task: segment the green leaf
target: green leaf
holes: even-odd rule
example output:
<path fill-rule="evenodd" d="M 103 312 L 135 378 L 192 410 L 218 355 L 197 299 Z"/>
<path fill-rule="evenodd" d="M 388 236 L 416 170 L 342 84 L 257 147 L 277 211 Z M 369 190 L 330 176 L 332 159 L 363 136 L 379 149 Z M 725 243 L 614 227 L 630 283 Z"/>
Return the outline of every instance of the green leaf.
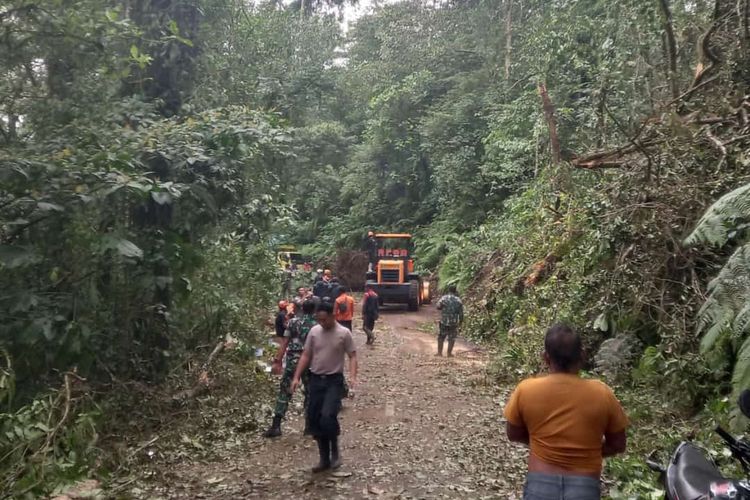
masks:
<path fill-rule="evenodd" d="M 122 256 L 132 258 L 143 258 L 143 251 L 137 246 L 129 240 L 122 239 L 117 242 L 116 247 L 117 250 Z"/>
<path fill-rule="evenodd" d="M 608 318 L 606 313 L 601 313 L 596 319 L 593 326 L 594 328 L 603 332 L 607 332 L 609 329 Z"/>
<path fill-rule="evenodd" d="M 684 241 L 685 246 L 693 246 L 699 243 L 705 243 L 715 246 L 723 246 L 730 238 L 730 234 L 737 225 L 739 220 L 750 218 L 750 184 L 746 184 L 724 195 L 711 206 L 702 217 L 694 230 Z"/>
<path fill-rule="evenodd" d="M 165 191 L 152 191 L 151 194 L 152 197 L 155 202 L 160 205 L 167 205 L 172 203 L 172 197 L 170 193 Z"/>
<path fill-rule="evenodd" d="M 62 206 L 52 203 L 44 202 L 40 202 L 38 203 L 37 204 L 37 208 L 42 211 L 52 211 L 61 212 L 65 210 Z"/>
<path fill-rule="evenodd" d="M 750 337 L 747 337 L 744 341 L 738 352 L 732 377 L 733 397 L 735 401 L 741 392 L 745 389 L 750 388 Z M 741 429 L 747 421 L 735 407 L 732 417 L 732 425 L 734 429 Z"/>
<path fill-rule="evenodd" d="M 152 186 L 138 182 L 134 181 L 130 181 L 126 183 L 128 187 L 136 189 L 145 193 L 151 191 L 152 187 Z"/>
<path fill-rule="evenodd" d="M 131 45 L 130 50 L 130 54 L 133 59 L 137 59 L 139 54 L 139 50 L 137 46 L 135 45 Z"/>
<path fill-rule="evenodd" d="M 0 263 L 9 269 L 17 268 L 36 264 L 42 260 L 42 257 L 25 247 L 12 245 L 0 245 Z"/>
<path fill-rule="evenodd" d="M 37 319 L 33 321 L 33 326 L 36 330 L 42 334 L 47 341 L 51 341 L 54 337 L 53 322 L 51 318 L 47 317 Z"/>
<path fill-rule="evenodd" d="M 167 288 L 173 281 L 171 277 L 167 276 L 156 276 L 155 279 L 155 284 L 158 289 L 163 290 Z"/>
<path fill-rule="evenodd" d="M 706 333 L 701 340 L 700 347 L 700 351 L 704 354 L 711 350 L 718 340 L 726 330 L 727 328 L 725 324 L 717 323 L 712 326 Z"/>
<path fill-rule="evenodd" d="M 136 245 L 127 239 L 110 236 L 106 236 L 101 247 L 106 250 L 116 250 L 121 255 L 128 258 L 137 258 L 139 259 L 143 257 L 143 251 Z"/>

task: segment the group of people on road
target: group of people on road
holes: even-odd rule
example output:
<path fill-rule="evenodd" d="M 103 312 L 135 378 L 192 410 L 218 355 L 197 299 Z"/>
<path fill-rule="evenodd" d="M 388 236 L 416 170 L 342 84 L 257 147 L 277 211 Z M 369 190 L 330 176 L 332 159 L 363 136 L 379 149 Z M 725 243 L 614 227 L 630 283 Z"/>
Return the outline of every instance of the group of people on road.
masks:
<path fill-rule="evenodd" d="M 275 323 L 276 334 L 279 338 L 279 349 L 272 366 L 272 373 L 282 376 L 271 425 L 264 435 L 270 438 L 281 436 L 281 423 L 285 417 L 293 394 L 302 383 L 304 390 L 305 425 L 304 434 L 313 436 L 318 443 L 320 462 L 313 468 L 315 472 L 338 467 L 341 463 L 338 442 L 339 433 L 338 414 L 342 405 L 342 400 L 357 383 L 357 356 L 352 334 L 355 305 L 355 300 L 332 274 L 330 270 L 318 270 L 311 290 L 300 286 L 290 304 L 286 299 L 279 302 Z M 379 314 L 379 300 L 372 287 L 368 287 L 363 298 L 362 309 L 364 329 L 367 336 L 367 345 L 374 342 L 374 327 Z M 344 380 L 345 356 L 349 357 L 349 381 Z"/>
<path fill-rule="evenodd" d="M 584 362 L 581 338 L 569 325 L 560 324 L 550 327 L 545 336 L 543 357 L 549 374 L 523 380 L 514 390 L 504 407 L 507 439 L 529 446 L 528 470 L 523 499 L 530 500 L 558 499 L 565 500 L 593 500 L 601 498 L 600 476 L 603 458 L 625 452 L 629 420 L 612 390 L 601 381 L 582 378 L 579 374 Z M 301 300 L 301 315 L 293 314 L 285 324 L 281 318 L 282 301 L 276 328 L 277 334 L 284 325 L 280 351 L 274 363 L 274 373 L 281 373 L 282 355 L 286 358 L 273 424 L 266 436 L 280 435 L 280 423 L 286 412 L 292 393 L 303 383 L 305 387 L 305 434 L 311 434 L 318 442 L 319 462 L 312 470 L 316 472 L 339 467 L 341 462 L 338 440 L 340 429 L 338 414 L 345 389 L 344 371 L 345 355 L 349 357 L 349 386 L 357 383 L 357 354 L 352 335 L 354 299 L 339 286 L 336 297 L 315 295 L 334 287 L 336 281 L 324 270 L 312 293 L 301 287 L 294 302 Z M 437 338 L 437 356 L 442 356 L 447 339 L 447 355 L 452 356 L 458 334 L 464 318 L 464 308 L 454 286 L 450 286 L 436 304 L 440 314 Z M 362 298 L 363 327 L 369 345 L 374 341 L 374 325 L 379 313 L 379 298 L 370 286 Z"/>

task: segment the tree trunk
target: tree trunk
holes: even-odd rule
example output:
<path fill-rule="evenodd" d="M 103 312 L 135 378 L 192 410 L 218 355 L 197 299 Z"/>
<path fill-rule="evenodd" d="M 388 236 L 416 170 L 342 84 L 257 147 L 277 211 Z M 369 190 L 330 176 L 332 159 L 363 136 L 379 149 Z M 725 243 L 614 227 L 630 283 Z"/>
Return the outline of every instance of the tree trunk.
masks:
<path fill-rule="evenodd" d="M 599 149 L 603 148 L 606 137 L 606 116 L 607 84 L 606 77 L 600 85 L 598 102 L 596 111 L 597 119 L 597 131 L 598 135 L 597 140 L 597 148 Z"/>
<path fill-rule="evenodd" d="M 142 30 L 141 47 L 146 53 L 152 53 L 153 59 L 145 68 L 141 79 L 124 81 L 123 95 L 141 93 L 148 101 L 160 101 L 159 112 L 168 118 L 179 113 L 186 97 L 191 91 L 195 82 L 196 60 L 202 47 L 199 35 L 201 21 L 204 15 L 197 0 L 134 0 L 132 21 Z M 188 45 L 178 40 L 171 40 L 165 43 L 148 41 L 160 39 L 164 26 L 173 21 L 176 25 L 181 36 L 191 41 L 193 45 Z"/>
<path fill-rule="evenodd" d="M 7 136 L 8 143 L 12 143 L 16 141 L 18 136 L 17 137 L 17 132 L 18 116 L 12 113 L 7 116 L 8 129 Z"/>
<path fill-rule="evenodd" d="M 512 59 L 512 20 L 513 0 L 507 0 L 507 7 L 505 23 L 505 37 L 506 41 L 505 48 L 505 77 L 506 81 L 510 81 L 510 74 Z"/>
<path fill-rule="evenodd" d="M 538 82 L 538 90 L 541 97 L 545 116 L 549 129 L 550 143 L 553 163 L 556 164 L 560 163 L 561 159 L 561 150 L 557 128 L 557 123 L 555 113 L 555 109 L 548 94 L 545 82 Z"/>
<path fill-rule="evenodd" d="M 663 22 L 666 39 L 666 54 L 668 61 L 668 78 L 673 100 L 679 97 L 679 89 L 677 79 L 677 49 L 675 36 L 673 26 L 673 20 L 671 10 L 669 4 L 669 0 L 659 0 L 659 5 L 664 19 Z"/>

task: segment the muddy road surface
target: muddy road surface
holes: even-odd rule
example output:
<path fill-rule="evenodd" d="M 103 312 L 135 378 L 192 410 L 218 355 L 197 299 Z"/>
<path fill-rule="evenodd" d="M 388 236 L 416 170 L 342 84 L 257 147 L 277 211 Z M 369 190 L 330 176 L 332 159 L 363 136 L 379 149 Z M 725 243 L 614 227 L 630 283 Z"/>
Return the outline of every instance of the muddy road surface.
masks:
<path fill-rule="evenodd" d="M 502 408 L 509 389 L 490 386 L 485 376 L 486 354 L 476 346 L 458 339 L 453 358 L 436 358 L 435 327 L 438 313 L 432 305 L 413 312 L 394 307 L 385 307 L 376 328 L 376 340 L 373 346 L 366 345 L 360 318 L 355 319 L 354 332 L 360 363 L 359 383 L 353 398 L 346 399 L 341 413 L 343 466 L 337 471 L 312 475 L 309 468 L 318 460 L 315 441 L 302 435 L 303 421 L 300 395 L 296 395 L 282 428 L 283 436 L 272 440 L 262 438 L 261 431 L 247 435 L 242 451 L 233 450 L 208 463 L 186 462 L 162 472 L 159 487 L 150 491 L 150 497 L 173 498 L 257 498 L 268 499 L 439 498 L 506 499 L 519 498 L 525 465 L 525 452 L 505 439 Z"/>

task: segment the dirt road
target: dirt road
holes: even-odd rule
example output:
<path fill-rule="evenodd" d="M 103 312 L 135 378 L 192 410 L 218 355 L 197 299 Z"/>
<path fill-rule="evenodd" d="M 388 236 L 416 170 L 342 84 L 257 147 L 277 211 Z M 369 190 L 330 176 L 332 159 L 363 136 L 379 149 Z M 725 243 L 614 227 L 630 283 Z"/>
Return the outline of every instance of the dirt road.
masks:
<path fill-rule="evenodd" d="M 385 310 L 376 329 L 377 339 L 374 346 L 366 346 L 360 322 L 355 322 L 355 337 L 360 358 L 360 384 L 353 399 L 347 399 L 341 416 L 343 432 L 341 441 L 344 466 L 336 472 L 313 475 L 308 471 L 317 458 L 315 441 L 302 435 L 301 398 L 296 397 L 280 438 L 268 441 L 257 434 L 249 436 L 243 453 L 231 452 L 217 461 L 181 465 L 169 471 L 170 485 L 160 488 L 159 496 L 170 498 L 350 499 L 355 498 L 515 498 L 522 480 L 525 458 L 523 450 L 506 442 L 501 420 L 501 411 L 507 391 L 488 387 L 484 377 L 485 354 L 475 346 L 459 341 L 453 359 L 435 357 L 434 327 L 436 312 L 433 307 L 425 307 L 415 314 L 400 310 Z"/>

